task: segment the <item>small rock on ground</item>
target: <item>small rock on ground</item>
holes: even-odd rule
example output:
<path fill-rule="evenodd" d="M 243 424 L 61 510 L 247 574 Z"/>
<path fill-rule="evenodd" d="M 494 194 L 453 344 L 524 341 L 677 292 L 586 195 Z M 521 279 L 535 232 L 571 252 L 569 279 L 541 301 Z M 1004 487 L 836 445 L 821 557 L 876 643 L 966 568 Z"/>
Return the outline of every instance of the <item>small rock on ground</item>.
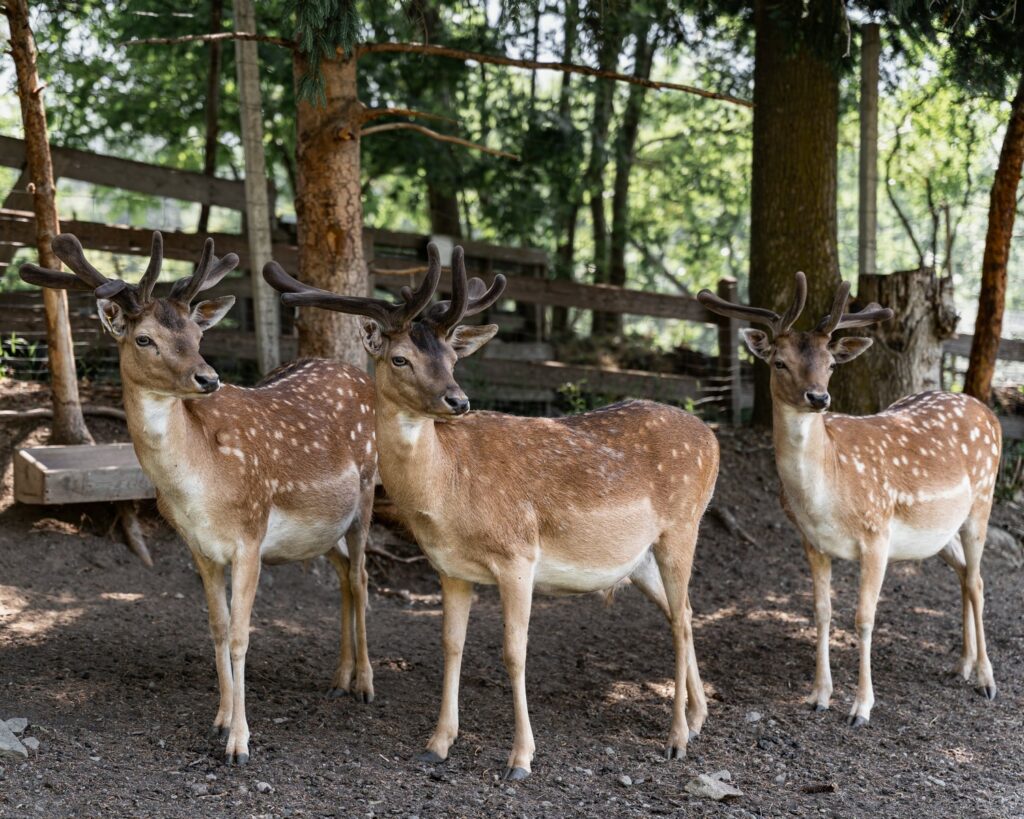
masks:
<path fill-rule="evenodd" d="M 630 776 L 624 774 L 618 777 L 618 783 L 622 786 L 627 788 L 632 786 L 633 782 Z"/>
<path fill-rule="evenodd" d="M 0 722 L 0 756 L 8 756 L 26 758 L 28 755 L 28 751 L 13 732 L 7 726 L 6 722 Z"/>
<path fill-rule="evenodd" d="M 717 801 L 743 796 L 742 791 L 730 784 L 731 778 L 730 771 L 723 770 L 712 774 L 701 774 L 697 777 L 688 781 L 685 786 L 685 790 L 692 795 Z"/>
<path fill-rule="evenodd" d="M 28 720 L 23 717 L 17 717 L 6 720 L 7 727 L 13 734 L 20 734 L 24 732 L 28 725 Z"/>
<path fill-rule="evenodd" d="M 749 723 L 755 723 L 761 720 L 762 716 L 760 712 L 756 711 L 748 711 L 745 716 L 745 721 Z"/>
<path fill-rule="evenodd" d="M 40 743 L 38 739 L 34 737 L 28 737 L 21 740 L 23 745 L 29 750 L 34 751 L 39 751 Z"/>

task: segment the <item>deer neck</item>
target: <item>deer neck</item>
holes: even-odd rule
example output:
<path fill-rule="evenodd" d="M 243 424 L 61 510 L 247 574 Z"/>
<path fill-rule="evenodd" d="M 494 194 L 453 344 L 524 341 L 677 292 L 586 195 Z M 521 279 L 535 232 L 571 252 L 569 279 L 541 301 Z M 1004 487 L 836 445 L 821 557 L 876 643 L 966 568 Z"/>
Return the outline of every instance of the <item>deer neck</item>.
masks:
<path fill-rule="evenodd" d="M 386 490 L 399 507 L 412 512 L 428 513 L 443 502 L 437 487 L 443 485 L 444 477 L 438 467 L 440 445 L 434 419 L 428 416 L 411 412 L 384 397 L 378 392 L 376 407 L 376 430 L 380 476 Z"/>
<path fill-rule="evenodd" d="M 188 440 L 196 440 L 189 432 L 195 420 L 182 399 L 151 391 L 133 383 L 122 376 L 123 396 L 128 428 L 137 456 L 147 475 L 162 492 L 177 480 L 179 471 L 189 469 Z"/>
<path fill-rule="evenodd" d="M 777 467 L 783 487 L 790 501 L 800 503 L 802 499 L 810 500 L 827 494 L 829 469 L 828 465 L 833 459 L 833 446 L 826 427 L 824 414 L 799 411 L 776 399 L 773 403 L 773 436 Z"/>

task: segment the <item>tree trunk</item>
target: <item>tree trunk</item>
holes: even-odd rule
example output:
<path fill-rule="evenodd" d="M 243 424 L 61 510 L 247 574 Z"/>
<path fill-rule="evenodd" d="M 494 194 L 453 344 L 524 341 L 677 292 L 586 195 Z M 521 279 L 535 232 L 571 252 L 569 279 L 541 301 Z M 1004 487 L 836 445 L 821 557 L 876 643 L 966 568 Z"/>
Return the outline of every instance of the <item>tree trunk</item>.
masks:
<path fill-rule="evenodd" d="M 608 225 L 604 200 L 605 170 L 608 160 L 607 140 L 613 109 L 615 87 L 613 83 L 598 80 L 594 89 L 594 111 L 591 129 L 591 151 L 584 183 L 589 194 L 593 240 L 594 283 L 607 283 L 609 276 L 609 258 Z M 617 28 L 616 15 L 610 15 L 605 18 L 606 27 L 601 33 L 598 57 L 599 69 L 609 71 L 616 70 L 623 37 Z M 595 312 L 592 332 L 595 336 L 604 332 L 599 319 L 601 314 Z"/>
<path fill-rule="evenodd" d="M 360 128 L 361 108 L 357 95 L 356 58 L 325 61 L 321 64 L 327 104 L 322 107 L 301 99 L 297 107 L 297 186 L 296 203 L 300 278 L 308 284 L 342 294 L 368 296 L 368 278 L 362 244 L 362 207 L 360 177 Z M 360 318 L 330 311 L 308 308 L 299 315 L 299 355 L 340 359 L 362 367 L 366 366 L 366 356 L 359 338 Z M 297 51 L 294 66 L 296 80 L 306 72 L 305 59 Z"/>
<path fill-rule="evenodd" d="M 245 166 L 246 229 L 248 244 L 259 371 L 265 374 L 280 364 L 280 327 L 278 294 L 263 280 L 262 267 L 272 258 L 271 217 L 266 181 L 267 175 L 264 150 L 257 42 L 235 40 L 243 150 Z M 252 0 L 235 0 L 235 31 L 256 32 L 255 12 Z"/>
<path fill-rule="evenodd" d="M 557 176 L 554 188 L 554 197 L 556 247 L 553 274 L 555 279 L 572 280 L 575 266 L 575 237 L 579 206 L 578 187 L 575 174 L 564 173 Z M 565 6 L 562 63 L 573 63 L 578 31 L 579 0 L 567 0 Z M 559 120 L 562 128 L 575 133 L 571 115 L 571 73 L 562 73 L 558 107 Z M 564 307 L 552 307 L 551 334 L 555 337 L 565 336 L 569 330 L 568 309 Z"/>
<path fill-rule="evenodd" d="M 750 303 L 782 312 L 792 299 L 795 271 L 807 272 L 809 295 L 801 326 L 810 325 L 828 311 L 840 280 L 837 245 L 837 172 L 838 70 L 834 63 L 815 52 L 801 40 L 794 42 L 791 30 L 778 22 L 778 8 L 764 0 L 755 3 L 756 44 L 755 48 L 753 146 L 751 205 Z M 754 422 L 765 426 L 771 424 L 771 401 L 767 367 L 756 366 Z"/>
<path fill-rule="evenodd" d="M 858 272 L 860 276 L 877 273 L 877 254 L 876 250 L 877 226 L 878 144 L 878 96 L 880 49 L 880 25 L 870 23 L 863 26 L 861 54 L 860 101 L 860 150 L 858 248 Z"/>
<path fill-rule="evenodd" d="M 212 178 L 216 171 L 216 158 L 219 129 L 220 78 L 222 59 L 222 44 L 218 41 L 213 41 L 208 44 L 209 58 L 205 112 L 205 138 L 203 174 Z M 223 11 L 223 0 L 211 0 L 210 25 L 210 33 L 215 34 L 221 32 Z M 207 232 L 211 205 L 202 203 L 196 232 L 202 234 Z"/>
<path fill-rule="evenodd" d="M 60 269 L 60 262 L 51 249 L 51 241 L 60 231 L 55 198 L 55 186 L 42 93 L 43 89 L 37 73 L 35 41 L 29 24 L 29 10 L 26 0 L 5 0 L 5 11 L 10 27 L 10 46 L 16 69 L 18 91 L 24 128 L 27 167 L 32 186 L 39 263 L 46 268 Z M 44 287 L 43 294 L 47 331 L 47 342 L 53 409 L 51 444 L 85 444 L 93 442 L 81 412 L 66 292 Z"/>
<path fill-rule="evenodd" d="M 941 388 L 941 363 L 943 342 L 953 336 L 958 318 L 954 304 L 952 277 L 938 277 L 933 268 L 882 274 L 862 274 L 859 279 L 857 302 L 851 309 L 858 309 L 865 304 L 875 302 L 895 310 L 894 320 L 868 330 L 857 330 L 855 335 L 871 335 L 875 342 L 862 356 L 838 368 L 843 377 L 835 379 L 832 391 L 835 407 L 843 412 L 858 415 L 875 413 L 908 394 Z"/>
<path fill-rule="evenodd" d="M 432 233 L 459 238 L 463 237 L 458 197 L 456 191 L 443 189 L 430 177 L 428 171 L 427 185 L 428 203 Z"/>
<path fill-rule="evenodd" d="M 991 191 L 988 227 L 984 252 L 980 295 L 969 366 L 965 379 L 964 392 L 989 403 L 1001 334 L 1006 294 L 1007 267 L 1017 206 L 1016 194 L 1024 161 L 1024 75 L 1017 87 Z"/>
<path fill-rule="evenodd" d="M 626 283 L 625 253 L 629 235 L 629 189 L 631 173 L 635 158 L 635 150 L 646 90 L 643 86 L 634 85 L 630 89 L 621 124 L 616 139 L 615 162 L 615 174 L 613 186 L 612 221 L 609 254 L 608 284 L 623 287 Z M 645 78 L 649 78 L 657 45 L 657 33 L 651 35 L 652 21 L 648 17 L 638 27 L 636 34 L 636 50 L 633 74 Z M 623 316 L 618 313 L 595 314 L 595 322 L 601 329 L 602 334 L 612 336 L 621 335 Z"/>

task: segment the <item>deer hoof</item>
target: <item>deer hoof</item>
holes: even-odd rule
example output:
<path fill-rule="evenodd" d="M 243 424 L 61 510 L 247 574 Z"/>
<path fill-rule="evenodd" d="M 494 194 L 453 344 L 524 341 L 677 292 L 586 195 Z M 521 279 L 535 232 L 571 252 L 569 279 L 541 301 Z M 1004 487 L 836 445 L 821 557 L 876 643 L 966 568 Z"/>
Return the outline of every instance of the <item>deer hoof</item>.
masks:
<path fill-rule="evenodd" d="M 355 692 L 353 695 L 355 700 L 360 703 L 365 704 L 369 704 L 373 702 L 374 697 L 373 693 L 369 692 Z"/>
<path fill-rule="evenodd" d="M 995 700 L 997 690 L 995 684 L 992 685 L 983 685 L 976 688 L 977 693 L 989 700 Z"/>
<path fill-rule="evenodd" d="M 335 687 L 328 690 L 326 696 L 331 699 L 337 699 L 346 696 L 348 692 L 344 689 Z"/>
<path fill-rule="evenodd" d="M 428 764 L 432 765 L 446 762 L 446 758 L 444 758 L 432 750 L 427 750 L 417 755 L 415 759 L 418 763 Z"/>
<path fill-rule="evenodd" d="M 851 715 L 848 719 L 848 724 L 854 728 L 861 728 L 869 724 L 869 719 L 859 715 Z"/>
<path fill-rule="evenodd" d="M 688 731 L 688 742 L 692 742 L 699 738 L 699 732 L 692 729 Z"/>
<path fill-rule="evenodd" d="M 814 712 L 821 712 L 828 711 L 830 706 L 819 703 L 813 703 L 811 706 L 811 710 Z"/>
<path fill-rule="evenodd" d="M 506 781 L 520 781 L 525 779 L 530 775 L 530 771 L 520 767 L 506 768 L 503 778 Z"/>
<path fill-rule="evenodd" d="M 218 740 L 225 741 L 229 735 L 230 731 L 229 726 L 224 726 L 212 725 L 209 732 L 209 737 L 214 740 Z"/>
<path fill-rule="evenodd" d="M 686 747 L 675 746 L 671 745 L 666 748 L 665 755 L 666 759 L 670 760 L 679 759 L 684 759 L 686 755 Z"/>
<path fill-rule="evenodd" d="M 246 766 L 249 761 L 249 754 L 245 753 L 239 753 L 237 754 L 229 753 L 225 755 L 225 763 L 229 765 Z"/>

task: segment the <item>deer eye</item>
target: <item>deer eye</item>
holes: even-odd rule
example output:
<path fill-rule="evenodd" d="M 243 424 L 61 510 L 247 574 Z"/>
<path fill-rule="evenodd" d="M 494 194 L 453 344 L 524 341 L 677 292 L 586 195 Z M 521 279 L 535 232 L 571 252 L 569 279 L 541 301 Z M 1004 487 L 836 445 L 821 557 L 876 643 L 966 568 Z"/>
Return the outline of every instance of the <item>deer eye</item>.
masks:
<path fill-rule="evenodd" d="M 829 369 L 834 371 L 835 370 L 837 366 L 837 362 L 834 361 L 830 364 Z"/>
<path fill-rule="evenodd" d="M 774 361 L 774 365 L 777 370 L 783 370 L 787 369 L 786 365 L 782 360 L 777 359 Z"/>
<path fill-rule="evenodd" d="M 399 356 L 394 356 L 391 360 L 392 364 L 397 367 L 400 367 L 408 365 L 408 361 L 405 357 Z"/>
<path fill-rule="evenodd" d="M 140 335 L 135 337 L 136 344 L 140 347 L 144 347 L 151 346 L 153 342 L 150 336 L 144 335 Z"/>

